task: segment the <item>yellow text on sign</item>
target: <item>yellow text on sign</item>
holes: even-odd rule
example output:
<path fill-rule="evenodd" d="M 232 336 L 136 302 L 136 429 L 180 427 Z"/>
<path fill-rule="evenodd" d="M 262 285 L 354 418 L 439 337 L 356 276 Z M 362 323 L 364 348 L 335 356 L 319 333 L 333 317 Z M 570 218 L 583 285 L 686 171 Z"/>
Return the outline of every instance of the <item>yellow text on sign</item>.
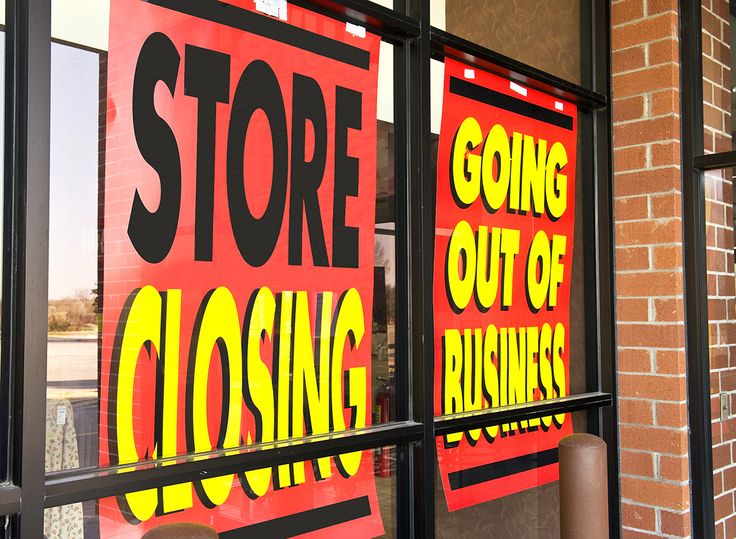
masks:
<path fill-rule="evenodd" d="M 186 451 L 197 453 L 255 443 L 271 443 L 275 441 L 366 426 L 368 390 L 366 366 L 344 367 L 345 354 L 359 349 L 366 329 L 362 299 L 356 289 L 348 289 L 334 302 L 332 292 L 318 293 L 315 309 L 316 340 L 311 327 L 307 291 L 285 291 L 276 295 L 265 286 L 252 293 L 242 326 L 235 299 L 227 288 L 221 287 L 208 292 L 200 304 L 190 345 L 185 406 Z M 158 291 L 149 285 L 131 292 L 118 325 L 109 389 L 112 409 L 108 434 L 111 454 L 115 464 L 132 464 L 141 460 L 134 407 L 134 384 L 141 348 L 150 344 L 158 353 L 163 367 L 162 400 L 163 418 L 160 435 L 148 452 L 149 458 L 164 458 L 179 455 L 177 434 L 179 422 L 179 358 L 181 290 Z M 168 513 L 193 506 L 192 486 L 201 502 L 210 507 L 225 503 L 233 486 L 234 474 L 164 487 L 160 503 L 158 489 L 147 489 L 117 497 L 127 519 L 144 522 L 157 512 Z M 238 474 L 242 488 L 252 499 L 265 495 L 272 483 L 275 490 L 306 482 L 304 462 L 265 469 L 253 470 Z M 207 413 L 210 364 L 216 347 L 222 364 L 222 405 L 219 431 L 213 437 Z M 358 451 L 335 456 L 332 460 L 340 474 L 347 478 L 357 474 L 363 453 Z M 331 458 L 321 457 L 312 464 L 318 481 L 332 476 Z M 255 429 L 242 437 L 243 405 L 252 416 Z M 274 352 L 270 359 L 261 355 L 268 342 Z"/>
<path fill-rule="evenodd" d="M 480 123 L 474 117 L 467 117 L 461 124 L 455 135 L 450 155 L 451 189 L 457 205 L 462 208 L 469 207 L 480 196 L 488 213 L 496 213 L 506 202 L 508 211 L 515 213 L 525 213 L 531 211 L 536 217 L 546 213 L 550 219 L 555 220 L 561 217 L 567 206 L 567 176 L 561 172 L 568 163 L 567 150 L 561 142 L 555 142 L 549 145 L 547 140 L 516 132 L 510 138 L 505 128 L 500 124 L 493 125 L 484 138 Z"/>

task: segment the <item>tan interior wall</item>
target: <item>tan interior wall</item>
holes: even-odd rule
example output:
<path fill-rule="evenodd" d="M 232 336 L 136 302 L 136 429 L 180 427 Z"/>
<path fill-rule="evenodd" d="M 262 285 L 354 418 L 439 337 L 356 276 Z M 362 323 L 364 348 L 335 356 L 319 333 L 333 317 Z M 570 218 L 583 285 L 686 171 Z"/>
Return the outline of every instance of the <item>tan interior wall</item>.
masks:
<path fill-rule="evenodd" d="M 503 54 L 576 83 L 580 82 L 580 0 L 550 0 L 542 2 L 535 0 L 446 0 L 446 23 L 448 31 Z"/>

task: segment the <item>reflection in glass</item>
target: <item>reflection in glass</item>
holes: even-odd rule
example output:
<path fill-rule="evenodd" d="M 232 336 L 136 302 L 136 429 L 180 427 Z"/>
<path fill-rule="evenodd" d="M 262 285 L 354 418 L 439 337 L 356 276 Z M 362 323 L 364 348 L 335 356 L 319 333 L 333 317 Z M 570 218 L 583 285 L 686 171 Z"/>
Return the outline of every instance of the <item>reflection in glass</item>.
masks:
<path fill-rule="evenodd" d="M 99 180 L 101 156 L 98 151 L 100 136 L 100 91 L 103 54 L 54 43 L 52 49 L 49 266 L 48 369 L 46 440 L 46 471 L 52 471 L 97 465 L 98 440 L 98 262 Z"/>
<path fill-rule="evenodd" d="M 736 415 L 736 395 L 734 383 L 734 337 L 736 330 L 734 319 L 734 305 L 736 301 L 734 274 L 733 169 L 706 171 L 703 175 L 705 191 L 705 222 L 700 225 L 705 227 L 708 307 L 710 392 L 714 504 L 716 536 L 721 537 L 728 536 L 728 522 L 732 516 L 731 501 L 735 490 L 729 479 L 732 468 L 731 455 L 734 439 L 734 426 Z"/>
<path fill-rule="evenodd" d="M 81 467 L 97 467 L 100 463 L 100 424 L 109 418 L 106 410 L 100 411 L 100 387 L 106 388 L 112 378 L 100 372 L 104 253 L 103 245 L 106 178 L 105 163 L 112 150 L 106 132 L 115 110 L 107 101 L 108 86 L 107 52 L 54 42 L 52 49 L 51 183 L 50 198 L 47 431 L 46 471 L 51 472 Z M 396 236 L 394 159 L 392 46 L 382 43 L 379 69 L 381 82 L 378 94 L 376 204 L 372 335 L 364 341 L 371 351 L 371 379 L 368 386 L 367 421 L 375 423 L 394 420 L 396 401 L 394 392 L 396 336 Z M 146 436 L 160 420 L 152 399 L 135 402 L 137 413 L 150 419 L 143 427 Z M 142 378 L 144 386 L 133 388 L 136 396 L 156 393 L 156 369 L 152 366 Z M 157 349 L 143 347 L 137 375 L 157 362 Z M 210 362 L 209 380 L 221 380 L 221 363 L 216 346 Z M 162 455 L 139 445 L 140 458 L 151 459 Z M 316 327 L 313 305 L 310 299 L 312 328 Z M 181 362 L 187 363 L 187 351 L 181 351 Z M 216 437 L 217 424 L 213 423 L 211 434 Z M 215 406 L 210 403 L 206 413 L 212 414 Z M 181 389 L 179 398 L 183 401 L 187 397 Z M 187 434 L 182 430 L 178 436 L 183 440 Z M 248 441 L 244 432 L 240 444 Z M 114 254 L 116 246 L 107 247 Z M 238 304 L 242 312 L 247 306 Z"/>
<path fill-rule="evenodd" d="M 736 23 L 736 3 L 732 0 L 716 0 L 702 3 L 701 17 L 702 23 L 702 58 L 703 92 L 704 152 L 711 153 L 729 151 L 733 148 L 733 114 L 736 101 L 733 90 L 733 78 L 732 73 L 736 60 L 733 47 L 736 43 L 736 34 L 733 30 Z"/>

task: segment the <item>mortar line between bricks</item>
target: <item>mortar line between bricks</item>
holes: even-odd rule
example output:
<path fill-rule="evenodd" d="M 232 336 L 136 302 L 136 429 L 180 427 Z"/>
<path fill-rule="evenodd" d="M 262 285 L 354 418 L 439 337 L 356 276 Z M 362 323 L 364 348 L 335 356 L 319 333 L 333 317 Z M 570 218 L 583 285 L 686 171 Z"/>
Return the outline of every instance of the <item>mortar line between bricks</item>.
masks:
<path fill-rule="evenodd" d="M 655 404 L 687 404 L 687 399 L 675 400 L 667 400 L 653 399 L 648 397 L 646 398 L 633 396 L 633 397 L 621 395 L 618 398 L 618 400 L 634 401 Z M 632 373 L 635 374 L 647 374 L 645 373 Z"/>
<path fill-rule="evenodd" d="M 662 478 L 658 476 L 655 477 L 651 476 L 644 476 L 628 474 L 623 474 L 623 473 L 619 476 L 623 478 L 640 479 L 651 480 L 656 481 L 659 483 L 667 484 L 675 486 L 687 486 L 689 483 L 689 481 L 678 481 Z"/>
<path fill-rule="evenodd" d="M 670 60 L 653 64 L 646 64 L 643 66 L 632 69 L 628 69 L 623 71 L 616 71 L 614 78 L 627 75 L 634 74 L 645 71 L 653 69 L 660 68 L 664 66 L 678 66 L 678 63 Z M 616 99 L 626 99 L 627 96 L 623 96 Z M 656 92 L 661 91 L 658 89 L 652 91 Z"/>
<path fill-rule="evenodd" d="M 632 20 L 617 24 L 612 24 L 612 29 L 622 29 L 633 25 L 643 21 L 651 21 L 660 18 L 671 18 L 673 15 L 677 17 L 677 12 L 673 10 L 668 10 L 652 15 L 646 15 L 640 18 Z M 613 45 L 614 50 L 618 50 L 615 45 Z"/>
<path fill-rule="evenodd" d="M 679 119 L 680 115 L 676 112 L 673 111 L 662 114 L 656 115 L 648 115 L 633 119 L 621 120 L 613 122 L 613 127 L 624 125 L 628 125 L 639 122 L 670 117 Z M 613 104 L 614 109 L 616 108 L 616 104 L 621 100 L 636 97 L 650 96 L 654 93 L 662 93 L 669 90 L 675 90 L 672 88 L 666 88 L 662 89 L 659 89 L 654 92 L 649 91 L 628 95 L 619 99 L 619 101 L 614 101 Z M 679 139 L 662 139 L 664 140 L 651 141 L 647 143 L 662 143 L 670 140 L 679 142 Z M 616 149 L 619 149 L 638 146 L 639 145 L 632 145 L 628 146 L 616 146 Z"/>

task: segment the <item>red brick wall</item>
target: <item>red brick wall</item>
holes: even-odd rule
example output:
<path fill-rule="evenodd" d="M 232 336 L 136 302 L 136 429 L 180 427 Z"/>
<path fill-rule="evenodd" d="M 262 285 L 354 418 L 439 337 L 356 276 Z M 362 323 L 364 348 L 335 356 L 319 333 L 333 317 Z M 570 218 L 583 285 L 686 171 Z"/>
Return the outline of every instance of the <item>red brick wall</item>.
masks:
<path fill-rule="evenodd" d="M 687 407 L 682 249 L 679 92 L 678 9 L 677 0 L 618 0 L 612 2 L 612 35 L 614 180 L 615 258 L 617 305 L 618 386 L 622 526 L 624 537 L 686 536 L 690 535 Z"/>

